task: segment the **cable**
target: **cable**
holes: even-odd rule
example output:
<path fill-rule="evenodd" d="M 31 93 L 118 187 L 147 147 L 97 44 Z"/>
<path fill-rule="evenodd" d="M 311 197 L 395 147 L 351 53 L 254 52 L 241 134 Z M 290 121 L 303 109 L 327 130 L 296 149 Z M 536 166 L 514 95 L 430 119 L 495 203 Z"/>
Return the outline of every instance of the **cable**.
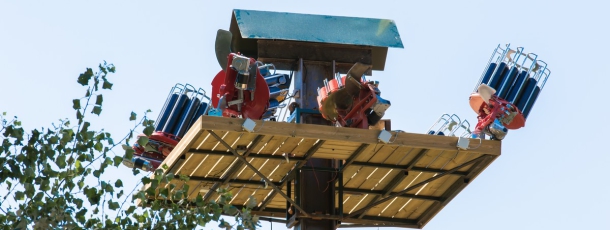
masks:
<path fill-rule="evenodd" d="M 319 192 L 320 190 L 320 188 L 319 181 L 316 174 L 315 170 L 312 163 L 311 165 L 310 163 L 310 165 L 312 169 L 312 171 L 316 180 L 318 187 Z"/>
<path fill-rule="evenodd" d="M 332 177 L 334 178 L 328 181 L 327 182 L 327 186 L 323 192 L 326 192 L 329 187 L 330 187 L 330 184 L 332 181 L 334 186 L 334 181 L 336 180 L 339 173 L 338 174 L 338 170 L 336 170 L 334 176 Z"/>

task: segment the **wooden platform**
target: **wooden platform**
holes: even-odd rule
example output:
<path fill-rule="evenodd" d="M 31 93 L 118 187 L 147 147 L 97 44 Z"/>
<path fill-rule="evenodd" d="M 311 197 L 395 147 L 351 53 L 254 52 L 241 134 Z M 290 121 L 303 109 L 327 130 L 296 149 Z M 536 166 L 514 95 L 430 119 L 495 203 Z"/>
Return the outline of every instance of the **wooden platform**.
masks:
<path fill-rule="evenodd" d="M 295 188 L 287 189 L 296 174 L 303 170 L 333 171 L 338 176 L 337 183 L 328 183 L 336 188 L 338 202 L 334 206 L 343 214 L 333 215 L 301 213 L 293 217 L 293 221 L 303 218 L 317 218 L 341 220 L 341 226 L 387 226 L 421 228 L 470 182 L 500 155 L 501 142 L 471 139 L 469 150 L 458 150 L 456 146 L 458 138 L 442 136 L 398 132 L 393 132 L 389 143 L 378 142 L 379 131 L 315 125 L 257 121 L 253 132 L 247 132 L 242 129 L 243 119 L 204 116 L 197 121 L 164 162 L 175 175 L 187 175 L 191 177 L 188 183 L 192 192 L 188 195 L 193 198 L 200 193 L 207 199 L 217 199 L 217 194 L 208 191 L 218 188 L 228 188 L 234 196 L 232 204 L 239 207 L 245 205 L 251 195 L 260 203 L 254 210 L 255 214 L 290 222 L 287 218 L 286 207 L 292 204 L 294 214 L 298 208 L 298 201 L 285 199 L 295 195 Z M 335 169 L 303 167 L 308 158 L 337 159 L 343 166 Z M 320 182 L 320 192 L 327 187 L 327 182 Z M 182 184 L 178 179 L 171 183 Z M 290 154 L 287 161 L 284 154 Z"/>

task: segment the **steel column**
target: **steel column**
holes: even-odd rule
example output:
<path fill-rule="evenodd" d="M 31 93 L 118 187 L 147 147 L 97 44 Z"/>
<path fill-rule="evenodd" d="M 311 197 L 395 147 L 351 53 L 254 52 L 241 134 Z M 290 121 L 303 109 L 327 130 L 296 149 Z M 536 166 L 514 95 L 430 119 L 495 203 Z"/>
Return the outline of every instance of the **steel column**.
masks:
<path fill-rule="evenodd" d="M 335 66 L 331 66 L 332 60 L 320 60 L 327 63 L 304 63 L 302 57 L 298 63 L 298 68 L 294 79 L 295 90 L 299 90 L 300 94 L 295 100 L 299 107 L 305 109 L 317 109 L 318 105 L 317 100 L 317 89 L 324 86 L 324 80 L 333 78 L 335 73 Z M 322 213 L 326 215 L 335 215 L 335 187 L 333 182 L 329 188 L 323 191 L 318 188 L 318 180 L 322 183 L 328 182 L 333 179 L 332 173 L 326 172 L 318 172 L 304 171 L 299 178 L 301 193 L 299 198 L 302 202 L 304 208 L 311 213 Z M 294 230 L 329 230 L 336 229 L 336 220 L 327 220 L 329 219 L 316 220 L 307 218 L 299 221 Z M 310 114 L 302 114 L 301 123 L 327 125 L 331 123 L 321 117 Z M 331 167 L 336 166 L 333 162 L 334 160 L 313 158 L 307 161 L 308 165 L 314 167 Z M 333 53 L 335 51 L 329 50 L 325 50 L 325 54 Z M 326 186 L 321 185 L 322 189 Z M 361 55 L 363 56 L 370 57 L 366 55 Z"/>

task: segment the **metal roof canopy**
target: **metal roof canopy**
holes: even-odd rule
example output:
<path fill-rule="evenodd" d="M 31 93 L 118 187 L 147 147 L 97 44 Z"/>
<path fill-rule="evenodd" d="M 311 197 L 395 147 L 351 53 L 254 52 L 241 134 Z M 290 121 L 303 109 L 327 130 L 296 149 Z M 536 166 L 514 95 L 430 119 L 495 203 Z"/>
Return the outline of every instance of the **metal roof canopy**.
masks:
<path fill-rule="evenodd" d="M 294 61 L 300 58 L 311 61 L 322 61 L 335 60 L 340 63 L 352 64 L 359 61 L 365 64 L 372 64 L 372 70 L 384 70 L 388 47 L 399 48 L 404 48 L 394 20 L 335 16 L 276 12 L 234 9 L 230 29 L 233 35 L 232 45 L 233 51 L 237 51 L 265 62 L 287 62 Z M 363 56 L 353 53 L 364 50 L 369 53 L 368 57 L 372 55 L 372 59 L 357 59 Z M 281 39 L 284 42 L 268 44 Z M 340 49 L 328 52 L 332 47 Z M 321 57 L 317 57 L 320 53 L 326 53 Z M 272 50 L 277 46 L 280 50 Z"/>
<path fill-rule="evenodd" d="M 480 173 L 500 155 L 501 141 L 471 141 L 469 150 L 458 150 L 456 146 L 458 138 L 454 137 L 396 132 L 391 132 L 391 143 L 378 142 L 379 130 L 372 130 L 305 124 L 257 121 L 253 132 L 244 132 L 242 125 L 245 119 L 201 116 L 163 163 L 169 166 L 167 171 L 179 175 L 189 175 L 190 179 L 186 184 L 190 186 L 189 199 L 201 194 L 205 200 L 218 199 L 215 188 L 227 188 L 234 196 L 231 204 L 241 209 L 253 195 L 259 204 L 253 210 L 253 214 L 268 217 L 277 222 L 285 222 L 291 227 L 300 219 L 311 218 L 340 220 L 343 227 L 390 226 L 396 227 L 421 228 L 428 222 Z M 328 186 L 336 186 L 337 210 L 342 210 L 338 216 L 303 212 L 298 198 L 299 188 L 293 181 L 304 170 L 336 173 L 338 183 L 319 182 L 320 193 Z M 302 167 L 309 158 L 318 158 L 343 160 L 339 168 Z M 181 187 L 186 182 L 176 179 L 169 182 Z M 300 209 L 297 215 L 288 215 L 288 209 L 293 213 Z M 292 154 L 286 160 L 284 153 Z M 149 199 L 164 199 L 158 196 Z M 160 188 L 170 186 L 161 184 Z"/>

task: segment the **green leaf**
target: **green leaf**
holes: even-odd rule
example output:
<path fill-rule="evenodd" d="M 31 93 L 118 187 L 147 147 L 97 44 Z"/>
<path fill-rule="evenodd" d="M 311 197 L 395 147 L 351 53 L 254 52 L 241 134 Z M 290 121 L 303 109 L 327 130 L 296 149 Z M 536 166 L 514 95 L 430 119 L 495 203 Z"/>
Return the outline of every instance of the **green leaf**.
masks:
<path fill-rule="evenodd" d="M 136 120 L 137 114 L 133 112 L 131 112 L 129 119 L 131 121 L 132 121 Z"/>
<path fill-rule="evenodd" d="M 75 203 L 78 209 L 82 208 L 83 200 L 81 199 L 74 199 L 74 203 Z"/>
<path fill-rule="evenodd" d="M 145 145 L 149 142 L 149 138 L 146 136 L 140 136 L 137 141 L 140 146 L 147 146 Z"/>
<path fill-rule="evenodd" d="M 118 180 L 115 182 L 115 187 L 119 188 L 124 186 L 123 185 L 123 184 L 121 180 L 120 179 L 116 179 Z"/>
<path fill-rule="evenodd" d="M 165 199 L 167 199 L 169 195 L 169 189 L 165 188 L 161 189 L 160 188 L 159 195 L 160 196 Z"/>
<path fill-rule="evenodd" d="M 83 119 L 83 116 L 80 110 L 78 110 L 77 113 L 76 118 L 77 116 L 77 120 L 79 120 L 79 121 Z"/>
<path fill-rule="evenodd" d="M 59 140 L 60 139 L 56 136 L 53 136 L 48 139 L 49 144 L 57 144 Z"/>
<path fill-rule="evenodd" d="M 24 192 L 20 191 L 16 191 L 18 192 L 15 192 L 15 200 L 24 200 Z"/>
<path fill-rule="evenodd" d="M 247 208 L 251 209 L 255 207 L 256 207 L 257 203 L 257 201 L 255 197 L 254 196 L 250 196 L 250 197 L 246 205 Z"/>
<path fill-rule="evenodd" d="M 154 131 L 154 127 L 152 126 L 148 126 L 144 128 L 143 133 L 147 136 L 153 135 L 152 134 Z"/>
<path fill-rule="evenodd" d="M 87 70 L 83 73 L 79 75 L 77 82 L 83 86 L 87 85 L 89 81 L 93 75 L 93 72 L 91 68 L 87 68 Z"/>
<path fill-rule="evenodd" d="M 103 89 L 111 89 L 113 85 L 113 84 L 105 80 L 104 79 L 102 86 Z"/>
<path fill-rule="evenodd" d="M 119 156 L 115 156 L 113 160 L 114 162 L 114 166 L 117 167 L 122 163 L 123 159 L 123 157 Z"/>
<path fill-rule="evenodd" d="M 130 148 L 130 149 L 125 150 L 125 153 L 124 158 L 128 159 L 132 159 L 133 157 L 134 150 Z"/>
<path fill-rule="evenodd" d="M 135 206 L 131 206 L 126 210 L 126 214 L 128 215 L 133 213 L 136 209 L 136 208 Z"/>
<path fill-rule="evenodd" d="M 65 155 L 62 155 L 58 156 L 55 162 L 56 162 L 57 166 L 61 169 L 65 168 L 66 166 L 66 157 Z"/>
<path fill-rule="evenodd" d="M 151 181 L 151 179 L 147 177 L 142 177 L 141 180 L 144 185 L 149 184 Z"/>
<path fill-rule="evenodd" d="M 109 157 L 106 157 L 103 163 L 103 164 L 107 165 L 111 165 L 113 164 L 113 160 Z"/>
<path fill-rule="evenodd" d="M 100 93 L 100 95 L 97 95 L 95 104 L 98 105 L 100 105 L 101 106 L 103 101 L 103 97 Z"/>
<path fill-rule="evenodd" d="M 96 105 L 92 110 L 92 113 L 97 115 L 99 116 L 102 110 L 101 106 Z"/>
<path fill-rule="evenodd" d="M 108 203 L 109 206 L 108 206 L 110 209 L 115 210 L 119 208 L 119 203 L 117 202 L 113 202 L 115 201 L 110 200 Z"/>
<path fill-rule="evenodd" d="M 99 142 L 98 142 L 94 145 L 94 149 L 99 152 L 101 152 L 103 149 L 103 145 Z"/>
<path fill-rule="evenodd" d="M 80 109 L 81 109 L 80 100 L 81 99 L 73 99 L 73 109 L 77 110 Z"/>
<path fill-rule="evenodd" d="M 167 179 L 170 180 L 174 179 L 174 177 L 175 177 L 173 173 L 169 172 L 171 173 L 167 173 L 166 176 Z"/>
<path fill-rule="evenodd" d="M 225 205 L 227 206 L 223 206 L 225 207 L 223 208 L 226 214 L 229 215 L 233 216 L 237 214 L 238 213 L 238 209 L 234 206 L 233 206 Z"/>

